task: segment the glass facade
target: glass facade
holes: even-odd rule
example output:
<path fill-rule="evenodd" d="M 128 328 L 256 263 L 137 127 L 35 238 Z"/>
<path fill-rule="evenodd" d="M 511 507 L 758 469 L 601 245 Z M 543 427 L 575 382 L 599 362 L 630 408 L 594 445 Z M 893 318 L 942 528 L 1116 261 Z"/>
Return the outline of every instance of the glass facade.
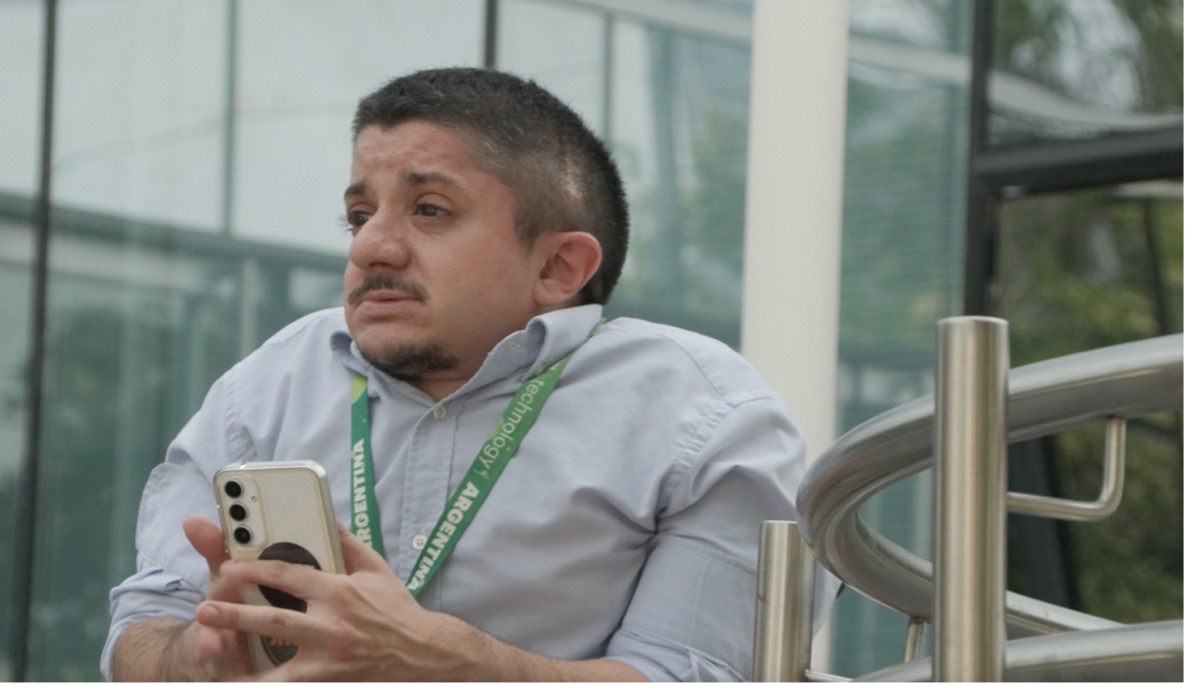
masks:
<path fill-rule="evenodd" d="M 538 80 L 585 114 L 592 127 L 606 139 L 620 163 L 632 210 L 631 249 L 608 313 L 681 323 L 738 347 L 749 84 L 751 2 L 692 2 L 679 9 L 641 3 L 623 13 L 600 7 L 600 3 L 544 3 L 534 0 L 500 2 L 499 66 Z"/>
<path fill-rule="evenodd" d="M 839 332 L 839 430 L 844 431 L 884 411 L 932 391 L 935 321 L 960 313 L 965 151 L 967 124 L 970 4 L 965 2 L 851 2 L 851 54 L 848 85 Z M 849 590 L 837 601 L 833 670 L 848 677 L 860 675 L 902 660 L 906 618 Z M 931 475 L 925 472 L 874 495 L 863 507 L 862 516 L 872 527 L 914 553 L 930 558 L 931 516 Z"/>
<path fill-rule="evenodd" d="M 133 527 L 143 480 L 216 377 L 278 328 L 304 313 L 339 303 L 348 237 L 338 219 L 350 157 L 350 121 L 357 99 L 392 76 L 422 67 L 482 64 L 489 53 L 498 67 L 535 79 L 573 105 L 608 142 L 623 170 L 633 214 L 632 250 L 608 314 L 638 316 L 687 327 L 738 346 L 750 83 L 752 0 L 676 0 L 659 4 L 605 0 L 353 0 L 348 5 L 310 0 L 58 0 L 49 223 L 38 217 L 45 0 L 0 2 L 0 288 L 0 513 L 11 526 L 0 532 L 0 680 L 94 680 L 107 624 L 107 590 L 134 569 Z M 840 322 L 839 432 L 931 389 L 934 322 L 962 311 L 972 4 L 963 0 L 852 0 Z M 1004 208 L 1004 312 L 1020 321 L 1020 355 L 1043 356 L 1182 327 L 1182 217 L 1178 179 L 1152 201 L 1149 187 L 1117 187 L 1066 197 L 1021 200 Z M 1183 96 L 1167 62 L 1183 32 L 1152 19 L 1146 7 L 1182 17 L 1180 3 L 1104 1 L 1089 19 L 1063 2 L 995 2 L 997 23 L 1022 27 L 995 42 L 995 79 L 1053 101 L 1106 110 L 1146 126 L 1179 125 Z M 906 620 L 850 591 L 835 609 L 832 671 L 851 677 L 901 660 Z M 926 474 L 874 497 L 864 516 L 875 528 L 922 555 L 929 554 L 930 488 Z M 1093 62 L 1102 40 L 1071 39 L 1061 27 L 1113 17 L 1114 49 L 1132 83 L 1109 100 L 1067 77 L 1069 54 Z M 1074 279 L 1119 300 L 1093 331 L 1042 329 L 1049 288 L 1027 280 L 1036 270 L 1055 283 Z M 996 143 L 1099 134 L 1114 128 L 1079 128 L 1024 116 L 1009 87 L 996 85 L 991 121 Z M 38 231 L 50 232 L 44 309 L 35 312 Z M 1162 584 L 1182 588 L 1182 577 L 1166 572 L 1167 550 L 1156 547 L 1150 558 Z M 21 493 L 22 465 L 29 446 L 37 446 L 33 494 Z M 1072 241 L 1083 260 L 1065 269 L 1047 261 L 1065 255 Z M 1081 565 L 1081 590 L 1100 586 L 1103 573 Z M 1152 434 L 1183 435 L 1174 418 L 1156 421 Z M 1028 223 L 1077 216 L 1058 233 Z M 1080 545 L 1078 557 L 1112 550 L 1110 541 Z M 1052 291 L 1096 302 L 1089 291 L 1064 285 Z M 1045 51 L 1026 47 L 1034 34 L 1053 44 Z M 1147 272 L 1153 260 L 1160 266 L 1156 289 Z M 1116 602 L 1098 594 L 1094 609 Z M 1131 521 L 1157 517 L 1139 509 Z"/>
<path fill-rule="evenodd" d="M 3 74 L 25 98 L 6 102 L 4 116 L 24 120 L 24 131 L 5 130 L 2 146 L 15 149 L 0 171 L 4 337 L 3 421 L 0 502 L 19 528 L 6 528 L 0 546 L 16 552 L 16 538 L 33 537 L 30 585 L 22 599 L 4 598 L 0 631 L 5 633 L 0 677 L 14 670 L 12 631 L 25 637 L 23 678 L 38 680 L 97 679 L 97 656 L 107 629 L 107 589 L 134 570 L 133 526 L 143 480 L 217 375 L 285 323 L 306 312 L 339 303 L 347 235 L 340 225 L 341 195 L 350 159 L 350 122 L 357 99 L 393 75 L 428 66 L 482 64 L 487 3 L 477 0 L 355 3 L 350 13 L 325 2 L 181 2 L 165 6 L 140 0 L 58 3 L 50 242 L 44 336 L 35 516 L 16 517 L 19 466 L 26 444 L 26 365 L 30 350 L 36 195 L 41 2 L 0 5 L 0 25 L 20 31 Z M 499 2 L 496 61 L 504 68 L 538 80 L 575 106 L 609 142 L 622 162 L 635 215 L 633 253 L 611 313 L 641 315 L 698 329 L 737 345 L 749 60 L 750 2 L 687 2 L 730 32 L 691 31 L 673 17 L 615 13 L 594 4 Z M 28 603 L 28 620 L 16 629 L 18 603 Z M 6 583 L 24 563 L 15 561 L 1 572 Z"/>
<path fill-rule="evenodd" d="M 1020 365 L 1070 353 L 1183 331 L 1183 218 L 1182 183 L 1178 178 L 1008 200 L 1003 206 L 1001 256 L 1001 315 L 1011 323 L 1011 364 Z M 1009 530 L 1013 535 L 1010 589 L 1124 623 L 1182 618 L 1183 539 L 1182 510 L 1183 494 L 1182 413 L 1143 417 L 1128 423 L 1125 486 L 1119 511 L 1102 522 L 1064 524 L 1012 515 Z M 1014 447 L 1009 471 L 1018 491 L 1042 492 L 1093 502 L 1101 490 L 1103 430 L 1099 427 L 1062 434 Z"/>
<path fill-rule="evenodd" d="M 1132 0 L 1077 2 L 1058 0 L 1000 0 L 994 4 L 994 40 L 990 81 L 990 140 L 996 147 L 1045 140 L 1073 140 L 1183 125 L 1183 73 L 1182 0 Z"/>
<path fill-rule="evenodd" d="M 0 197 L 0 516 L 5 524 L 0 530 L 0 613 L 0 681 L 11 677 L 12 645 L 21 630 L 12 623 L 17 602 L 14 584 L 18 575 L 18 553 L 27 549 L 27 542 L 18 542 L 21 529 L 15 524 L 28 520 L 18 496 L 24 438 L 29 417 L 27 394 L 30 362 L 28 344 L 30 328 L 35 242 L 32 230 L 33 191 L 37 187 L 41 90 L 44 76 L 42 64 L 45 12 L 42 3 L 29 0 L 0 7 L 0 92 L 5 93 L 0 113 Z"/>
<path fill-rule="evenodd" d="M 1000 0 L 989 5 L 990 28 L 986 127 L 972 153 L 976 193 L 970 197 L 973 254 L 967 253 L 967 269 L 988 269 L 986 282 L 967 292 L 967 305 L 1010 321 L 1012 364 L 1019 365 L 1077 351 L 1183 331 L 1182 1 L 1170 0 L 1057 3 L 1040 0 Z M 1125 486 L 1120 508 L 1104 522 L 1072 523 L 1013 515 L 1008 519 L 1008 585 L 1009 589 L 1123 623 L 1182 618 L 1183 542 L 1183 416 L 1182 412 L 1136 419 L 1128 423 Z M 1010 449 L 1009 480 L 1011 490 L 1093 501 L 1101 488 L 1103 430 L 1099 427 L 1017 444 Z"/>

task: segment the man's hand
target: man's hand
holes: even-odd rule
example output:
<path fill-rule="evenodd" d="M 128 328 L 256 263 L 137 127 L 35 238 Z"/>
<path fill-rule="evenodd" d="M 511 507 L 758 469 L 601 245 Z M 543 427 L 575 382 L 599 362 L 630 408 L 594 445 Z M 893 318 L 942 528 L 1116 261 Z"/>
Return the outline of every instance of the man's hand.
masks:
<path fill-rule="evenodd" d="M 454 642 L 447 636 L 437 636 L 437 627 L 383 560 L 371 548 L 340 528 L 346 575 L 335 575 L 280 561 L 231 561 L 223 564 L 219 575 L 237 586 L 251 584 L 266 585 L 297 596 L 309 604 L 305 613 L 267 606 L 250 606 L 211 599 L 197 607 L 196 622 L 214 632 L 238 631 L 269 636 L 295 643 L 300 648 L 295 658 L 257 677 L 264 680 L 349 680 L 391 675 L 405 679 L 436 678 L 430 671 L 440 666 L 443 656 L 433 656 Z"/>
<path fill-rule="evenodd" d="M 500 642 L 455 617 L 423 609 L 375 551 L 340 527 L 346 575 L 335 575 L 279 561 L 231 561 L 223 563 L 218 577 L 235 589 L 247 584 L 268 585 L 303 599 L 309 604 L 306 614 L 273 607 L 248 606 L 212 596 L 197 608 L 196 623 L 220 638 L 233 631 L 259 634 L 293 642 L 299 649 L 294 659 L 255 677 L 264 680 L 304 680 L 327 681 L 372 680 L 429 681 L 486 680 L 643 679 L 640 674 L 623 664 L 608 660 L 572 662 L 547 659 Z"/>
<path fill-rule="evenodd" d="M 230 630 L 217 629 L 165 618 L 153 618 L 130 627 L 120 638 L 113 656 L 113 677 L 118 680 L 147 681 L 161 681 L 192 680 L 205 681 L 241 678 L 252 671 L 243 635 Z M 203 515 L 191 515 L 183 523 L 183 531 L 193 547 L 206 560 L 209 570 L 208 600 L 237 603 L 240 599 L 239 587 L 228 584 L 219 574 L 220 567 L 228 560 L 221 528 Z"/>
<path fill-rule="evenodd" d="M 204 680 L 222 680 L 241 677 L 251 673 L 251 665 L 244 635 L 232 631 L 210 628 L 194 622 L 193 626 L 195 658 Z M 223 579 L 220 573 L 221 568 L 229 559 L 227 554 L 223 531 L 219 525 L 202 515 L 190 515 L 183 523 L 183 529 L 192 546 L 207 562 L 209 569 L 208 601 L 232 602 L 237 603 L 241 601 L 240 587 Z"/>

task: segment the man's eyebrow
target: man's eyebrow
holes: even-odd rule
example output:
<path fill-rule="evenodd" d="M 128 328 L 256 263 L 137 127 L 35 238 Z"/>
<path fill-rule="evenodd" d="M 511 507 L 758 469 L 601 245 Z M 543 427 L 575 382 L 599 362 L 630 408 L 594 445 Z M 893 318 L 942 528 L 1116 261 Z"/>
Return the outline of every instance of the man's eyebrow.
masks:
<path fill-rule="evenodd" d="M 432 183 L 442 183 L 450 185 L 457 185 L 458 183 L 454 177 L 442 172 L 429 170 L 431 171 L 411 171 L 406 175 L 405 180 L 410 186 L 422 185 Z"/>
<path fill-rule="evenodd" d="M 407 185 L 416 186 L 436 183 L 457 186 L 459 182 L 455 177 L 442 172 L 429 170 L 431 171 L 411 171 L 406 174 L 404 180 Z M 365 195 L 368 189 L 367 182 L 359 181 L 351 184 L 344 190 L 344 199 L 348 199 L 354 196 Z"/>

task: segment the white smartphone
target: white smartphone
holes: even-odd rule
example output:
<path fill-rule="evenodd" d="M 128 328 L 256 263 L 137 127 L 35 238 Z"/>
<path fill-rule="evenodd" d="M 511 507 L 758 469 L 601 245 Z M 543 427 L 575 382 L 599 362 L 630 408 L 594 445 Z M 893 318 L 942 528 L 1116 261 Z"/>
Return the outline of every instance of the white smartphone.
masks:
<path fill-rule="evenodd" d="M 340 543 L 325 472 L 321 465 L 312 461 L 234 463 L 217 471 L 213 481 L 216 502 L 229 556 L 233 559 L 253 559 L 278 560 L 307 565 L 331 573 L 344 572 Z M 281 664 L 296 655 L 296 645 L 272 638 L 249 634 L 248 644 L 254 669 L 259 672 Z M 243 591 L 246 604 L 268 605 L 305 612 L 306 602 L 277 589 L 253 586 Z"/>

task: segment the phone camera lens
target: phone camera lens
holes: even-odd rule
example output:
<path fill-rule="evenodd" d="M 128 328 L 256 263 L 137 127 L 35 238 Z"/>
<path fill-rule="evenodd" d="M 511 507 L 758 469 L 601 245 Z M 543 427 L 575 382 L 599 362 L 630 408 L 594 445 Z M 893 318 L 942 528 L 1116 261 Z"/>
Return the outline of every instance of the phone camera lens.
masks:
<path fill-rule="evenodd" d="M 251 541 L 252 537 L 250 530 L 246 527 L 241 526 L 234 529 L 233 536 L 238 543 L 246 545 Z"/>
<path fill-rule="evenodd" d="M 224 483 L 224 491 L 230 498 L 237 498 L 242 495 L 243 491 L 242 485 L 238 481 L 232 480 Z"/>
<path fill-rule="evenodd" d="M 228 511 L 231 518 L 236 521 L 243 521 L 247 516 L 247 510 L 241 503 L 235 503 L 229 507 Z"/>

